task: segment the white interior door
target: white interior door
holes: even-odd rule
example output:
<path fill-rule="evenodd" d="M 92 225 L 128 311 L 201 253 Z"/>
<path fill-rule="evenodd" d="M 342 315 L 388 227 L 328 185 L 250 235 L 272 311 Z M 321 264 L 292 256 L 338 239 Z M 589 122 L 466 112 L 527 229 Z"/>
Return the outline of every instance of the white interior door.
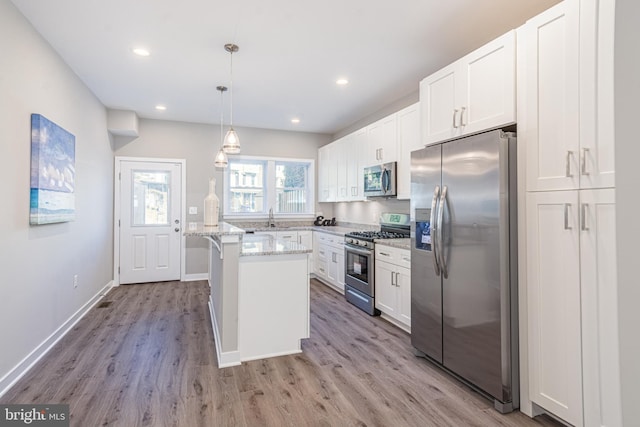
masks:
<path fill-rule="evenodd" d="M 119 237 L 120 284 L 179 280 L 181 268 L 181 209 L 182 167 L 180 163 L 137 161 L 122 160 L 120 164 L 120 220 Z"/>

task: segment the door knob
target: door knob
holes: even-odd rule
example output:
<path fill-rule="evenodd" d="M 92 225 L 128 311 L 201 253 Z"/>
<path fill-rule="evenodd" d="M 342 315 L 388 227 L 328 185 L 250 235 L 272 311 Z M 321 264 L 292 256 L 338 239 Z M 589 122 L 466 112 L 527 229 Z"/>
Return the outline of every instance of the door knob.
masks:
<path fill-rule="evenodd" d="M 177 232 L 181 231 L 180 230 L 177 226 L 174 231 Z"/>
<path fill-rule="evenodd" d="M 175 221 L 175 224 L 179 224 L 179 220 L 177 218 Z"/>

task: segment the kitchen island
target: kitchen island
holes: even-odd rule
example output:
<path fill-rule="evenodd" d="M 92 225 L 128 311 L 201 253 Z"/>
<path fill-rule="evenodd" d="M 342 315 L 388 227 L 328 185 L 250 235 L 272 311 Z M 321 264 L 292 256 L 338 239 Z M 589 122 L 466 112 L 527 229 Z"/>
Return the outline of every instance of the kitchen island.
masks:
<path fill-rule="evenodd" d="M 184 233 L 188 236 L 200 236 L 210 241 L 209 273 L 210 297 L 209 305 L 214 333 L 219 367 L 234 366 L 246 361 L 301 352 L 300 340 L 309 336 L 309 276 L 308 257 L 312 250 L 294 242 L 276 239 L 271 236 L 246 234 L 244 230 L 226 223 L 221 223 L 216 227 L 200 227 L 196 230 Z"/>

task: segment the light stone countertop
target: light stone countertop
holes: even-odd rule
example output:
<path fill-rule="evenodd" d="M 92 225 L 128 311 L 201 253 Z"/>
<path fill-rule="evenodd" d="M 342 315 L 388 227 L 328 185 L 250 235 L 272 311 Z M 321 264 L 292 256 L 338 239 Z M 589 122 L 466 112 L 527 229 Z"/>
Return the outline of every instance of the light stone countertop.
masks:
<path fill-rule="evenodd" d="M 271 236 L 265 235 L 247 234 L 242 237 L 240 256 L 260 256 L 275 255 L 298 254 L 307 254 L 312 252 L 314 248 L 308 248 L 298 242 L 281 239 L 275 239 Z"/>
<path fill-rule="evenodd" d="M 188 237 L 196 236 L 197 237 L 210 237 L 228 235 L 241 235 L 245 234 L 245 230 L 237 227 L 225 222 L 219 222 L 219 226 L 204 226 L 203 223 L 198 223 L 196 230 L 185 230 L 184 235 Z"/>
<path fill-rule="evenodd" d="M 375 239 L 375 245 L 384 245 L 401 249 L 410 250 L 411 248 L 411 238 L 399 238 L 397 239 Z"/>

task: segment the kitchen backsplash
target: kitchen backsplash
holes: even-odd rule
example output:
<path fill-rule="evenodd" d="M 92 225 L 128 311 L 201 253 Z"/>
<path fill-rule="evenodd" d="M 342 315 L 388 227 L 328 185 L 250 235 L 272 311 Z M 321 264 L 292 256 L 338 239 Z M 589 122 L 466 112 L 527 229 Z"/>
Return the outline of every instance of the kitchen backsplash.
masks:
<path fill-rule="evenodd" d="M 333 204 L 333 215 L 339 224 L 346 223 L 352 223 L 378 225 L 380 214 L 384 212 L 403 213 L 408 214 L 410 208 L 408 200 L 387 199 L 377 199 L 364 202 L 345 202 Z"/>

